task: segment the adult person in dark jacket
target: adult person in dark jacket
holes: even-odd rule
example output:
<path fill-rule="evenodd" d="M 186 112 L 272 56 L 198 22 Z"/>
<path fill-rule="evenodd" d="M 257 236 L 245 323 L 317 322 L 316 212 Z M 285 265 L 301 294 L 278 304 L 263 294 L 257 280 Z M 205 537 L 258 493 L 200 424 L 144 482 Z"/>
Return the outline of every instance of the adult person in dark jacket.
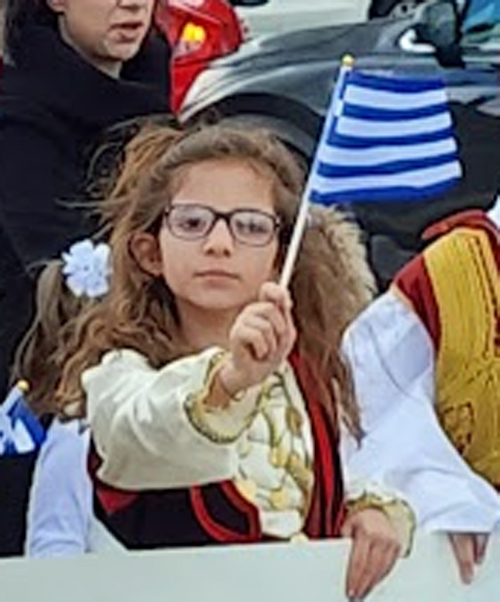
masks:
<path fill-rule="evenodd" d="M 153 36 L 151 24 L 156 0 L 8 0 L 5 35 L 5 62 L 1 84 L 0 107 L 0 398 L 5 393 L 13 351 L 29 320 L 31 312 L 32 283 L 27 273 L 30 266 L 39 261 L 56 256 L 74 240 L 86 235 L 92 227 L 85 217 L 86 211 L 76 208 L 75 201 L 82 201 L 92 153 L 104 142 L 106 131 L 117 124 L 168 111 L 169 81 L 169 51 L 165 41 Z M 24 513 L 26 491 L 26 462 L 18 463 L 2 457 L 0 467 L 0 556 L 21 552 L 23 537 L 19 522 Z"/>
<path fill-rule="evenodd" d="M 166 111 L 168 106 L 168 61 L 166 45 L 148 36 L 155 0 L 9 0 L 5 37 L 7 59 L 2 80 L 2 95 L 0 99 L 0 223 L 22 265 L 26 268 L 34 262 L 55 256 L 73 240 L 87 233 L 89 228 L 80 211 L 70 204 L 83 197 L 83 186 L 90 157 L 105 130 L 111 126 L 138 117 Z M 0 367 L 0 390 L 5 387 L 6 368 L 11 358 L 4 344 L 11 346 L 27 322 L 16 312 L 7 315 L 0 304 L 1 323 L 8 333 L 0 332 L 2 355 Z M 12 286 L 19 286 L 20 270 L 12 258 L 12 269 L 8 270 L 13 282 L 7 282 L 5 271 L 0 276 L 0 289 L 7 297 Z"/>

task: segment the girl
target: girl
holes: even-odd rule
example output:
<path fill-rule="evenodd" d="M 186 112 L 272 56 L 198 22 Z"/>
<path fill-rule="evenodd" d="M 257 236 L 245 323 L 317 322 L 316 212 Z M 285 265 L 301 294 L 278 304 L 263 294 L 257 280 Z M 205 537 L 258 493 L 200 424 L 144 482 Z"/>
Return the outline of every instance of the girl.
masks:
<path fill-rule="evenodd" d="M 88 448 L 88 431 L 80 420 L 65 424 L 53 419 L 54 411 L 54 389 L 59 371 L 54 353 L 57 348 L 57 341 L 67 336 L 66 324 L 72 318 L 102 290 L 97 287 L 88 287 L 89 278 L 81 279 L 85 270 L 87 277 L 96 252 L 107 249 L 101 245 L 96 247 L 88 240 L 74 245 L 69 253 L 63 254 L 64 260 L 53 260 L 47 263 L 38 277 L 35 318 L 16 353 L 15 377 L 29 383 L 29 391 L 24 395 L 34 415 L 39 416 L 48 430 L 37 459 L 29 498 L 25 552 L 30 556 L 66 556 L 94 550 L 103 546 L 98 543 L 96 529 L 92 529 L 92 486 L 86 471 L 86 459 Z M 82 258 L 79 266 L 65 277 L 62 272 L 75 267 L 77 251 Z M 19 502 L 24 509 L 26 502 Z M 100 279 L 94 277 L 94 283 Z"/>
<path fill-rule="evenodd" d="M 17 352 L 13 376 L 16 381 L 25 383 L 23 397 L 32 412 L 48 431 L 39 456 L 38 450 L 9 457 L 1 457 L 2 482 L 6 485 L 2 490 L 2 549 L 5 554 L 21 553 L 24 545 L 25 529 L 25 517 L 35 459 L 37 464 L 31 498 L 27 532 L 28 536 L 27 550 L 30 555 L 54 554 L 54 547 L 58 551 L 85 547 L 87 529 L 75 528 L 76 518 L 91 513 L 91 488 L 84 470 L 85 445 L 81 458 L 79 472 L 77 459 L 81 445 L 77 423 L 68 428 L 55 423 L 49 428 L 54 412 L 54 390 L 58 372 L 53 355 L 57 347 L 57 338 L 65 335 L 64 324 L 79 311 L 87 300 L 83 297 L 76 297 L 66 286 L 61 273 L 62 261 L 56 260 L 48 263 L 40 273 L 37 284 L 36 306 L 35 317 Z M 74 465 L 71 473 L 60 469 L 60 460 L 69 461 Z M 87 483 L 88 495 L 82 497 L 80 482 Z M 75 508 L 76 512 L 68 512 L 68 507 Z M 79 512 L 88 505 L 88 512 Z"/>
<path fill-rule="evenodd" d="M 317 212 L 307 234 L 290 293 L 275 284 L 283 260 L 302 187 L 302 177 L 292 156 L 268 134 L 214 126 L 183 134 L 160 128 L 155 145 L 162 148 L 161 158 L 146 165 L 137 158 L 141 171 L 138 181 L 135 163 L 129 162 L 121 179 L 138 182 L 129 192 L 111 195 L 101 209 L 110 229 L 113 275 L 109 295 L 78 318 L 73 336 L 65 350 L 65 365 L 56 397 L 65 416 L 89 416 L 92 437 L 90 463 L 95 490 L 95 512 L 112 534 L 128 548 L 276 541 L 344 535 L 353 539 L 346 586 L 349 598 L 361 598 L 389 571 L 402 549 L 407 547 L 411 521 L 407 506 L 373 488 L 358 485 L 345 493 L 338 454 L 339 416 L 359 435 L 359 419 L 338 349 L 342 330 L 369 300 L 371 281 L 355 231 L 334 213 Z"/>

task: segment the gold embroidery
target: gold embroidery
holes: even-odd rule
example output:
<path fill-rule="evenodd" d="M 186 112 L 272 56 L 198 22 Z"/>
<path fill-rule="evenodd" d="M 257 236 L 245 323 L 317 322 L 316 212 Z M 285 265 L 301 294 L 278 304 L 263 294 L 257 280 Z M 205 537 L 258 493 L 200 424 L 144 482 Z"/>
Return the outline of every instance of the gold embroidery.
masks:
<path fill-rule="evenodd" d="M 281 468 L 287 465 L 288 457 L 288 453 L 282 445 L 279 444 L 272 448 L 271 449 L 270 454 L 270 458 L 271 464 L 275 467 Z"/>
<path fill-rule="evenodd" d="M 302 430 L 303 424 L 303 418 L 299 412 L 296 408 L 292 406 L 288 406 L 286 410 L 286 422 L 289 429 L 292 433 L 296 437 L 300 436 Z"/>
<path fill-rule="evenodd" d="M 439 310 L 440 330 L 440 347 L 438 351 L 436 370 L 437 380 L 437 411 L 444 429 L 456 447 L 473 469 L 495 484 L 500 484 L 500 342 L 500 280 L 498 268 L 487 232 L 469 228 L 458 228 L 451 233 L 439 240 L 423 254 Z"/>
<path fill-rule="evenodd" d="M 306 495 L 312 490 L 314 477 L 313 476 L 313 471 L 311 463 L 304 460 L 294 451 L 288 456 L 287 468 L 288 472 L 299 488 L 300 488 L 304 495 Z"/>
<path fill-rule="evenodd" d="M 208 439 L 215 443 L 224 444 L 234 443 L 239 437 L 246 426 L 244 426 L 241 432 L 233 434 L 224 434 L 211 427 L 207 420 L 207 415 L 225 411 L 225 408 L 206 408 L 205 401 L 210 392 L 214 382 L 214 379 L 220 367 L 226 356 L 225 352 L 219 352 L 211 359 L 208 365 L 202 389 L 188 397 L 185 406 L 186 415 L 193 426 L 196 430 Z M 233 402 L 240 402 L 242 396 L 246 392 L 242 392 L 233 398 Z M 248 419 L 249 423 L 253 416 Z"/>
<path fill-rule="evenodd" d="M 257 497 L 262 503 L 263 507 L 279 512 L 285 510 L 297 510 L 303 518 L 309 507 L 314 478 L 312 462 L 305 438 L 305 420 L 298 408 L 294 404 L 289 386 L 283 373 L 277 372 L 270 376 L 262 390 L 258 411 L 259 418 L 255 425 L 256 429 L 254 433 L 250 429 L 248 436 L 250 446 L 265 446 L 269 465 L 269 477 L 272 477 L 273 486 L 257 484 Z M 236 482 L 248 479 L 245 462 L 239 466 L 240 477 Z M 251 456 L 251 450 L 246 457 Z"/>
<path fill-rule="evenodd" d="M 276 510 L 285 510 L 289 505 L 289 496 L 287 491 L 283 486 L 278 489 L 271 492 L 269 496 L 269 500 L 272 507 Z"/>

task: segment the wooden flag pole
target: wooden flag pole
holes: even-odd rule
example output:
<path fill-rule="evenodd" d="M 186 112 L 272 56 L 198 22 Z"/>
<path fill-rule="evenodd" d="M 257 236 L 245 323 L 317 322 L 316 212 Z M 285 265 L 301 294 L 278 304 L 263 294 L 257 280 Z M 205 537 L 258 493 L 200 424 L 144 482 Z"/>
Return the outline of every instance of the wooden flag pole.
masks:
<path fill-rule="evenodd" d="M 307 220 L 309 209 L 312 180 L 311 176 L 316 170 L 318 153 L 316 152 L 300 203 L 290 243 L 283 267 L 279 283 L 284 288 L 288 287 L 299 250 L 305 228 L 307 224 Z M 330 107 L 326 115 L 318 147 L 323 143 L 324 139 L 328 136 L 332 123 L 337 116 L 336 111 L 339 102 L 344 80 L 348 72 L 353 68 L 354 62 L 353 56 L 345 55 L 342 60 L 338 78 L 333 93 L 333 98 L 330 104 Z"/>

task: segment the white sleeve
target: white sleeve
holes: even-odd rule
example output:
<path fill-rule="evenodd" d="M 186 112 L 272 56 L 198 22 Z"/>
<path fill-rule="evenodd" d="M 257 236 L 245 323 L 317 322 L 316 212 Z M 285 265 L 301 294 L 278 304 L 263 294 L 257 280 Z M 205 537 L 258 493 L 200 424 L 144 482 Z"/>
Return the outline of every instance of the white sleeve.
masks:
<path fill-rule="evenodd" d="M 66 556 L 84 553 L 88 551 L 89 524 L 92 513 L 92 487 L 86 468 L 88 445 L 88 431 L 80 434 L 79 425 L 76 421 L 64 425 L 56 421 L 50 427 L 36 463 L 29 501 L 27 521 L 26 554 L 33 557 L 43 557 Z"/>
<path fill-rule="evenodd" d="M 434 349 L 428 333 L 416 314 L 390 290 L 374 302 L 346 331 L 343 342 L 343 352 L 352 370 L 356 396 L 361 409 L 362 423 L 365 434 L 359 446 L 346 429 L 342 429 L 341 451 L 348 480 L 366 479 L 380 481 L 386 486 L 398 490 L 408 500 L 416 514 L 418 526 L 431 530 L 487 532 L 500 527 L 500 497 L 488 483 L 473 472 L 452 445 L 439 424 L 434 407 Z"/>
<path fill-rule="evenodd" d="M 205 388 L 209 367 L 220 350 L 210 349 L 201 353 L 172 362 L 158 370 L 151 368 L 144 357 L 131 350 L 114 351 L 107 354 L 99 365 L 86 371 L 81 378 L 87 397 L 87 409 L 96 450 L 103 461 L 98 471 L 99 478 L 112 485 L 129 490 L 177 488 L 226 480 L 236 476 L 238 457 L 235 442 L 214 442 L 193 425 L 186 410 L 189 400 Z M 244 403 L 236 408 L 237 419 L 242 425 L 253 409 Z"/>

